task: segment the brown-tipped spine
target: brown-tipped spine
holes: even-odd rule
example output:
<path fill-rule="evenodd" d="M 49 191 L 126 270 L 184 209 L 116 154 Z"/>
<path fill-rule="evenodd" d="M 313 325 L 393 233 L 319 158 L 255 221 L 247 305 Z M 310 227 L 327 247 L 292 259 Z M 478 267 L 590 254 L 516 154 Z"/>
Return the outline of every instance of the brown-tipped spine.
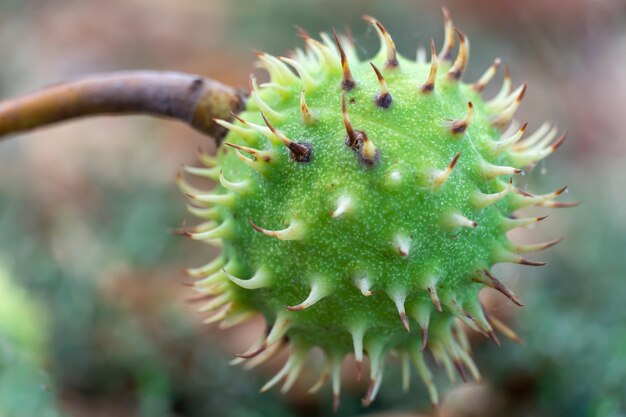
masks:
<path fill-rule="evenodd" d="M 544 266 L 548 263 L 547 262 L 533 261 L 523 258 L 519 258 L 518 262 L 520 265 L 533 266 Z"/>
<path fill-rule="evenodd" d="M 439 57 L 442 61 L 447 61 L 451 60 L 452 50 L 455 44 L 454 26 L 448 10 L 445 6 L 441 8 L 442 10 L 444 21 L 445 36 L 443 46 L 440 52 Z"/>
<path fill-rule="evenodd" d="M 468 110 L 466 115 L 463 119 L 450 122 L 449 129 L 453 135 L 460 135 L 464 134 L 471 123 L 474 115 L 474 107 L 471 101 L 468 101 Z"/>
<path fill-rule="evenodd" d="M 430 297 L 433 304 L 438 311 L 441 312 L 443 311 L 442 308 L 441 302 L 439 298 L 435 287 L 433 286 L 429 286 L 428 288 L 427 286 L 427 291 Z"/>
<path fill-rule="evenodd" d="M 516 111 L 520 105 L 525 95 L 527 88 L 526 82 L 519 90 L 519 92 L 512 103 L 498 115 L 493 119 L 492 124 L 495 127 L 501 130 L 505 130 L 512 120 Z"/>
<path fill-rule="evenodd" d="M 459 51 L 456 59 L 453 65 L 448 72 L 448 78 L 455 80 L 459 80 L 462 76 L 467 66 L 469 58 L 469 44 L 465 36 L 462 32 L 457 29 L 455 29 L 460 41 Z"/>
<path fill-rule="evenodd" d="M 342 96 L 342 100 L 341 104 L 342 108 L 342 113 L 344 125 L 347 135 L 346 140 L 346 144 L 351 147 L 354 147 L 357 141 L 357 136 L 355 131 L 353 128 L 348 115 L 347 110 L 345 96 L 345 92 Z"/>
<path fill-rule="evenodd" d="M 375 97 L 375 102 L 377 106 L 386 109 L 391 105 L 392 101 L 392 97 L 388 90 L 387 84 L 382 74 L 379 70 L 374 64 L 370 62 L 370 64 L 375 72 L 380 85 L 379 93 Z"/>
<path fill-rule="evenodd" d="M 492 79 L 501 64 L 501 59 L 497 58 L 494 62 L 485 72 L 477 82 L 473 84 L 473 89 L 477 92 L 481 93 L 484 89 Z"/>
<path fill-rule="evenodd" d="M 421 336 L 422 340 L 421 342 L 420 351 L 422 352 L 426 349 L 428 341 L 429 331 L 428 332 L 428 327 L 421 327 Z"/>
<path fill-rule="evenodd" d="M 351 73 L 345 51 L 337 34 L 335 30 L 333 30 L 333 36 L 340 54 L 341 59 L 342 73 L 342 77 L 341 86 L 344 91 L 350 91 L 357 85 Z"/>
<path fill-rule="evenodd" d="M 229 146 L 236 149 L 247 153 L 254 157 L 255 159 L 259 159 L 265 162 L 271 162 L 271 157 L 265 151 L 261 151 L 256 149 L 235 144 L 228 142 L 224 142 L 224 145 Z"/>
<path fill-rule="evenodd" d="M 357 153 L 361 162 L 367 167 L 371 167 L 377 164 L 380 159 L 380 153 L 376 147 L 364 131 L 356 130 L 352 127 L 347 111 L 345 95 L 345 91 L 342 96 L 342 111 L 344 124 L 347 134 L 345 140 L 345 144 Z"/>
<path fill-rule="evenodd" d="M 421 91 L 425 93 L 429 93 L 434 91 L 437 76 L 438 64 L 438 59 L 435 46 L 433 38 L 431 40 L 431 65 L 429 75 L 427 80 L 421 87 Z"/>
<path fill-rule="evenodd" d="M 502 294 L 518 306 L 522 307 L 523 305 L 520 299 L 506 286 L 498 279 L 485 269 L 483 270 L 484 276 L 479 276 L 473 279 L 476 282 L 478 282 L 488 286 L 496 290 Z"/>
<path fill-rule="evenodd" d="M 316 123 L 318 120 L 316 116 L 306 103 L 305 91 L 303 89 L 301 93 L 300 104 L 300 108 L 302 119 L 305 124 L 310 125 Z"/>
<path fill-rule="evenodd" d="M 263 113 L 261 113 L 262 117 L 264 121 L 267 126 L 275 136 L 279 138 L 284 145 L 288 148 L 291 154 L 292 159 L 297 162 L 309 162 L 312 156 L 312 152 L 311 145 L 307 143 L 300 143 L 293 141 L 288 138 L 274 127 Z"/>
<path fill-rule="evenodd" d="M 385 45 L 386 51 L 386 60 L 384 68 L 389 69 L 395 68 L 399 66 L 395 44 L 392 38 L 384 26 L 376 19 L 370 16 L 363 16 L 364 19 L 373 25 L 374 25 L 382 40 Z"/>

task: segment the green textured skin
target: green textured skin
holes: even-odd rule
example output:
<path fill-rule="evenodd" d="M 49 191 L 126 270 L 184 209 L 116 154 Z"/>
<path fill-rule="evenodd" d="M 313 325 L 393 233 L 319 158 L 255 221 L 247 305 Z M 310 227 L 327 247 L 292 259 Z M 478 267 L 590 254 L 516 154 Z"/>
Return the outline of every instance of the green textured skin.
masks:
<path fill-rule="evenodd" d="M 336 347 L 335 337 L 348 341 L 346 323 L 363 320 L 374 333 L 388 333 L 403 342 L 420 338 L 419 333 L 407 334 L 399 320 L 395 305 L 383 292 L 399 288 L 410 294 L 407 302 L 433 303 L 423 290 L 427 276 L 438 275 L 440 293 L 451 291 L 462 301 L 475 301 L 478 285 L 470 281 L 473 273 L 492 264 L 492 247 L 508 241 L 499 225 L 501 216 L 508 214 L 505 201 L 476 211 L 469 202 L 469 194 L 478 188 L 487 193 L 497 191 L 497 180 L 486 181 L 479 173 L 483 157 L 480 152 L 482 141 L 498 139 L 499 135 L 487 122 L 482 99 L 465 85 L 450 81 L 434 94 L 424 95 L 415 87 L 428 75 L 429 65 L 402 61 L 399 69 L 386 77 L 394 101 L 388 109 L 378 108 L 373 99 L 378 89 L 377 79 L 368 62 L 352 65 L 353 75 L 361 84 L 348 94 L 348 112 L 355 128 L 365 131 L 381 152 L 380 164 L 372 168 L 365 167 L 344 141 L 346 135 L 341 116 L 341 71 L 336 72 L 307 97 L 307 102 L 320 118 L 319 123 L 307 127 L 302 121 L 299 107 L 300 85 L 293 86 L 291 94 L 283 98 L 268 94 L 267 102 L 288 119 L 273 124 L 290 139 L 312 143 L 313 159 L 308 163 L 293 162 L 286 147 L 279 148 L 280 154 L 266 178 L 243 165 L 235 156 L 232 148 L 223 145 L 217 158 L 226 178 L 235 181 L 252 177 L 256 183 L 254 191 L 240 198 L 232 209 L 237 225 L 235 236 L 223 244 L 227 257 L 236 260 L 236 269 L 229 270 L 236 276 L 249 276 L 261 265 L 271 266 L 275 280 L 269 289 L 251 290 L 235 289 L 239 297 L 268 315 L 304 300 L 310 290 L 309 276 L 320 275 L 333 289 L 331 295 L 305 311 L 290 313 L 297 322 L 296 331 L 310 342 L 331 350 Z M 287 227 L 290 219 L 298 219 L 307 225 L 304 241 L 282 241 L 260 234 L 250 227 L 249 219 L 266 229 L 277 230 Z M 430 167 L 445 168 L 458 151 L 462 153 L 459 163 L 444 186 L 436 191 L 420 185 L 420 179 Z M 461 118 L 466 113 L 468 99 L 476 101 L 478 119 L 467 131 L 468 140 L 459 140 L 443 125 L 446 119 Z M 441 215 L 453 208 L 481 224 L 478 229 L 448 231 L 440 224 Z M 400 257 L 392 244 L 393 235 L 399 232 L 412 236 L 414 244 L 408 258 Z M 341 194 L 352 195 L 355 201 L 353 212 L 335 219 L 329 215 Z M 367 298 L 362 296 L 351 280 L 361 271 L 372 277 L 375 295 Z M 263 125 L 259 111 L 252 106 L 239 116 L 249 121 Z M 397 186 L 386 185 L 388 174 L 394 170 L 403 173 L 403 182 Z M 250 145 L 231 132 L 224 141 L 244 145 Z M 351 341 L 340 348 L 347 352 L 352 350 Z M 268 140 L 259 140 L 258 147 L 265 147 Z"/>
<path fill-rule="evenodd" d="M 315 83 L 304 83 L 282 64 L 261 55 L 261 63 L 269 69 L 271 84 L 254 88 L 253 97 L 219 149 L 215 160 L 204 155 L 208 168 L 199 174 L 217 179 L 219 173 L 230 182 L 247 181 L 244 191 L 233 191 L 219 185 L 208 195 L 234 196 L 228 203 L 194 203 L 211 208 L 211 227 L 227 224 L 226 230 L 215 235 L 223 249 L 222 261 L 209 268 L 197 285 L 200 292 L 209 287 L 229 303 L 224 317 L 250 311 L 260 311 L 271 325 L 279 315 L 289 322 L 288 336 L 294 351 L 303 353 L 318 345 L 332 358 L 342 357 L 353 351 L 353 335 L 358 328 L 365 330 L 364 342 L 366 355 L 383 355 L 391 349 L 421 356 L 422 333 L 415 318 L 424 316 L 429 329 L 428 347 L 445 364 L 461 361 L 472 367 L 463 353 L 468 349 L 455 317 L 472 322 L 484 333 L 492 331 L 478 300 L 478 292 L 484 285 L 473 280 L 492 265 L 504 260 L 498 249 L 512 252 L 505 222 L 526 196 L 515 192 L 485 207 L 476 207 L 473 197 L 476 193 L 491 194 L 507 189 L 510 175 L 488 179 L 483 168 L 485 163 L 521 168 L 536 155 L 505 151 L 497 155 L 492 149 L 504 137 L 493 121 L 504 106 L 489 106 L 475 87 L 447 74 L 453 62 L 440 59 L 434 92 L 420 90 L 429 74 L 431 63 L 419 63 L 398 57 L 399 66 L 385 69 L 385 48 L 370 61 L 380 68 L 393 100 L 387 109 L 375 102 L 381 86 L 368 60 L 360 61 L 348 45 L 348 63 L 357 87 L 343 92 L 341 63 L 337 49 L 326 38 L 326 45 L 314 43 L 335 61 L 299 51 L 297 57 Z M 354 129 L 365 132 L 381 155 L 374 165 L 364 164 L 355 150 L 346 145 L 346 132 L 342 112 L 342 96 L 345 92 L 347 113 Z M 310 144 L 313 156 L 309 162 L 295 162 L 290 150 L 269 133 L 262 116 L 262 110 L 273 128 L 294 142 Z M 246 280 L 264 267 L 271 278 L 263 288 L 245 289 L 227 279 L 227 274 Z M 267 230 L 283 230 L 296 220 L 304 227 L 296 240 L 284 240 L 256 231 L 250 223 Z M 285 306 L 294 306 L 306 299 L 314 282 L 328 290 L 328 295 L 302 311 L 288 311 Z M 242 152 L 238 158 L 232 144 L 270 151 L 267 163 Z M 451 121 L 465 118 L 470 100 L 475 112 L 466 130 L 460 134 L 451 131 Z M 459 160 L 443 184 L 436 187 L 431 184 L 433 172 L 445 170 L 459 152 Z M 477 227 L 452 227 L 445 221 L 452 212 L 479 223 Z M 316 122 L 305 122 L 300 105 L 302 89 Z M 367 276 L 373 294 L 365 297 L 355 284 L 355 278 Z M 342 196 L 350 196 L 350 209 L 337 217 L 331 216 Z M 398 235 L 410 238 L 408 256 L 401 256 L 394 238 Z M 403 300 L 411 330 L 407 332 L 400 319 L 396 300 Z M 438 312 L 426 288 L 434 286 L 444 308 Z M 247 157 L 256 170 L 241 161 L 241 155 Z M 182 187 L 186 194 L 196 194 L 187 186 Z M 372 370 L 372 378 L 377 378 L 378 370 Z"/>

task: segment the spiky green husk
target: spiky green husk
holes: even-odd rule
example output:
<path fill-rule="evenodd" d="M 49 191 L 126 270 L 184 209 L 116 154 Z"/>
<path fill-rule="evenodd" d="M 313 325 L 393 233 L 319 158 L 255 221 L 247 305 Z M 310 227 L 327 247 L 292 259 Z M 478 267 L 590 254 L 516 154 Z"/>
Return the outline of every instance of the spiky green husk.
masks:
<path fill-rule="evenodd" d="M 435 404 L 438 396 L 423 354 L 427 347 L 453 378 L 455 366 L 465 379 L 465 368 L 478 380 L 479 374 L 468 352 L 468 344 L 461 324 L 495 339 L 493 329 L 477 297 L 482 287 L 494 287 L 519 305 L 517 297 L 488 272 L 498 262 L 540 265 L 522 258 L 519 253 L 542 249 L 554 243 L 525 247 L 509 242 L 506 231 L 538 221 L 542 218 L 512 219 L 513 211 L 530 205 L 550 205 L 562 191 L 534 197 L 513 187 L 511 177 L 554 151 L 562 142 L 544 128 L 521 142 L 525 127 L 509 127 L 525 91 L 525 85 L 512 92 L 510 77 L 506 74 L 501 92 L 488 102 L 479 94 L 498 68 L 498 60 L 476 84 L 460 82 L 469 56 L 468 42 L 459 31 L 460 51 L 453 63 L 450 58 L 455 36 L 451 21 L 446 17 L 446 41 L 438 58 L 433 45 L 431 62 L 414 62 L 397 55 L 391 38 L 378 20 L 367 18 L 381 35 L 381 52 L 369 62 L 360 60 L 349 42 L 322 35 L 322 43 L 304 35 L 307 51 L 297 50 L 291 60 L 259 53 L 259 62 L 269 73 L 271 81 L 258 87 L 254 77 L 248 106 L 235 123 L 219 122 L 230 130 L 216 157 L 200 155 L 207 168 L 187 168 L 190 173 L 220 181 L 211 193 L 194 189 L 180 177 L 179 184 L 192 201 L 191 212 L 207 222 L 184 232 L 191 237 L 224 247 L 221 256 L 204 267 L 190 270 L 201 298 L 209 300 L 200 310 L 214 312 L 207 322 L 221 321 L 227 327 L 260 312 L 272 325 L 270 333 L 240 357 L 258 363 L 273 355 L 288 338 L 291 355 L 284 368 L 264 388 L 287 378 L 283 390 L 287 390 L 297 378 L 309 349 L 318 346 L 326 353 L 336 401 L 339 394 L 339 367 L 346 354 L 354 352 L 359 367 L 364 355 L 369 356 L 371 384 L 363 403 L 372 402 L 380 386 L 386 355 L 391 351 L 398 352 L 403 362 L 413 361 Z"/>

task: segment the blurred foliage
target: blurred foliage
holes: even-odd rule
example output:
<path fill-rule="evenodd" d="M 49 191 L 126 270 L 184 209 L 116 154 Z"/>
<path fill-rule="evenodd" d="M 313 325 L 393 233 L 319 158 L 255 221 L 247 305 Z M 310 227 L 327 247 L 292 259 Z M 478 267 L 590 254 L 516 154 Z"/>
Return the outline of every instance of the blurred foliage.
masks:
<path fill-rule="evenodd" d="M 180 268 L 205 262 L 208 250 L 167 233 L 185 219 L 184 204 L 172 181 L 180 163 L 192 163 L 196 145 L 207 147 L 207 140 L 178 125 L 133 119 L 84 122 L 32 134 L 0 146 L 0 416 L 58 416 L 57 405 L 67 416 L 167 416 L 282 417 L 331 415 L 328 389 L 320 395 L 257 393 L 271 368 L 248 371 L 227 365 L 233 354 L 246 347 L 250 326 L 223 332 L 201 326 L 196 313 L 185 305 Z M 546 191 L 568 182 L 573 192 L 567 197 L 584 202 L 580 208 L 556 212 L 529 239 L 562 233 L 567 240 L 545 255 L 551 264 L 543 271 L 522 270 L 520 279 L 505 269 L 526 305 L 511 318 L 526 347 L 506 341 L 501 349 L 477 340 L 475 353 L 486 382 L 482 391 L 456 389 L 440 411 L 441 417 L 514 416 L 626 417 L 626 260 L 626 220 L 623 189 L 626 142 L 619 119 L 626 95 L 626 6 L 611 0 L 570 0 L 567 7 L 555 0 L 517 2 L 452 0 L 448 2 L 456 21 L 473 40 L 469 80 L 482 71 L 497 54 L 507 59 L 516 80 L 523 74 L 531 86 L 520 115 L 535 127 L 547 117 L 570 129 L 570 140 L 549 163 L 549 176 L 541 166 L 528 178 Z M 172 0 L 113 0 L 103 3 L 68 0 L 1 1 L 0 47 L 6 55 L 0 75 L 0 91 L 14 93 L 82 73 L 129 67 L 184 69 L 245 86 L 254 48 L 282 54 L 297 45 L 295 25 L 312 32 L 351 26 L 365 53 L 376 48 L 376 36 L 360 19 L 361 14 L 377 15 L 392 33 L 401 51 L 410 57 L 434 35 L 438 45 L 442 35 L 438 6 L 411 1 L 197 0 L 177 3 Z M 417 377 L 409 394 L 401 392 L 398 367 L 390 366 L 378 400 L 368 410 L 360 407 L 361 385 L 344 390 L 338 417 L 415 410 L 433 414 Z M 471 410 L 454 407 L 454 402 L 472 404 Z"/>
<path fill-rule="evenodd" d="M 5 268 L 4 262 L 0 262 L 0 412 L 3 417 L 54 417 L 61 416 L 56 407 L 56 402 L 50 386 L 49 377 L 41 368 L 46 354 L 44 340 L 46 331 L 45 324 L 46 318 L 43 308 L 31 299 L 27 293 L 12 282 Z"/>
<path fill-rule="evenodd" d="M 540 415 L 544 416 L 565 415 L 572 417 L 626 416 L 626 311 L 624 304 L 626 293 L 623 252 L 626 247 L 626 239 L 617 204 L 623 203 L 623 195 L 617 199 L 610 187 L 600 190 L 592 180 L 571 168 L 561 175 L 576 179 L 576 194 L 584 203 L 566 218 L 566 240 L 552 256 L 549 271 L 542 279 L 531 283 L 524 289 L 527 303 L 517 321 L 518 331 L 524 335 L 526 346 L 508 346 L 504 349 L 486 349 L 481 353 L 479 361 L 487 365 L 491 385 L 501 391 L 506 401 L 504 407 L 510 416 Z M 598 168 L 597 175 L 611 175 L 613 171 L 610 164 Z"/>

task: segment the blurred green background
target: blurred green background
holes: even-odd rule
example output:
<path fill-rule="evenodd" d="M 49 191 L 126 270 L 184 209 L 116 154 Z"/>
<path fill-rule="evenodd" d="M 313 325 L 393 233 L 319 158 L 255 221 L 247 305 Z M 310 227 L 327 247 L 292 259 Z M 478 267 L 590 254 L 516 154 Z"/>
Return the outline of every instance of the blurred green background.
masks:
<path fill-rule="evenodd" d="M 138 117 L 90 119 L 35 132 L 0 143 L 0 417 L 199 416 L 249 417 L 332 416 L 328 390 L 314 397 L 300 386 L 287 396 L 256 391 L 280 364 L 279 360 L 250 372 L 227 364 L 234 354 L 245 349 L 262 329 L 262 320 L 223 332 L 201 325 L 193 306 L 184 301 L 190 294 L 179 269 L 204 263 L 213 253 L 168 232 L 186 219 L 183 198 L 174 187 L 174 178 L 182 163 L 194 164 L 197 146 L 212 150 L 211 141 L 179 123 Z M 528 80 L 530 87 L 518 117 L 536 128 L 546 119 L 569 131 L 569 142 L 524 179 L 545 193 L 567 183 L 572 191 L 565 199 L 582 201 L 580 208 L 551 211 L 543 226 L 524 238 L 540 241 L 564 235 L 566 241 L 543 255 L 550 264 L 543 269 L 499 268 L 499 273 L 527 304 L 520 309 L 489 293 L 484 298 L 491 312 L 516 328 L 526 346 L 505 341 L 500 349 L 476 338 L 475 353 L 486 382 L 480 385 L 451 386 L 439 378 L 446 397 L 437 413 L 447 417 L 533 416 L 604 417 L 626 416 L 626 144 L 624 129 L 626 91 L 626 3 L 622 0 L 447 0 L 455 21 L 473 41 L 468 80 L 476 79 L 497 55 L 510 66 L 516 85 Z M 301 43 L 294 33 L 297 25 L 312 33 L 350 27 L 365 56 L 374 53 L 378 40 L 360 17 L 363 13 L 377 16 L 391 32 L 402 54 L 411 56 L 433 36 L 439 46 L 443 33 L 439 1 L 380 0 L 305 1 L 301 0 L 0 0 L 0 97 L 9 97 L 88 73 L 143 68 L 188 71 L 245 88 L 256 48 L 280 55 Z M 360 415 L 399 416 L 434 415 L 422 385 L 416 380 L 408 395 L 402 393 L 396 367 L 390 367 L 379 399 L 367 410 L 359 405 L 364 386 L 353 381 L 353 370 L 347 370 L 339 417 Z"/>

